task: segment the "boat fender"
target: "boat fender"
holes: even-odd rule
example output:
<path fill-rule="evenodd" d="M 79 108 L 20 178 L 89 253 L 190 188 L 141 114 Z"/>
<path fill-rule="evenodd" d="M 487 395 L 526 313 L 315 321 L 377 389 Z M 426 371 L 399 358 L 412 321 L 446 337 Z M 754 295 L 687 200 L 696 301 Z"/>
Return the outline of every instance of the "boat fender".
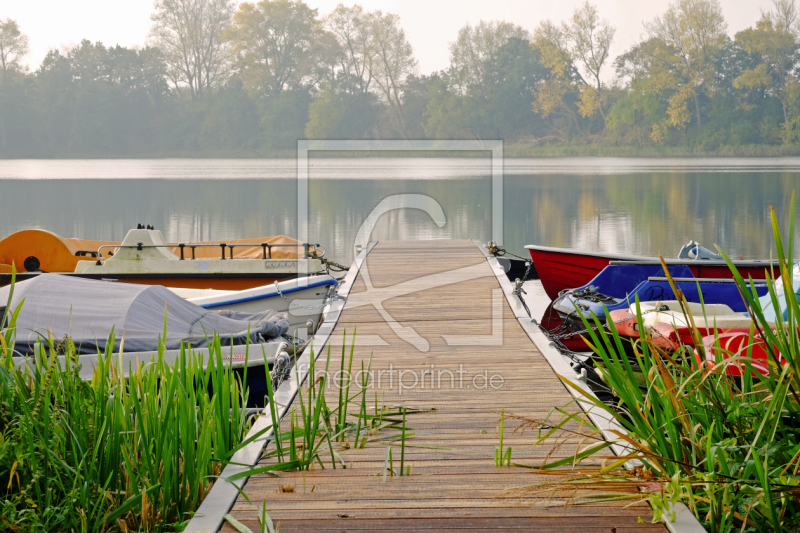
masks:
<path fill-rule="evenodd" d="M 608 320 L 614 324 L 619 335 L 624 336 L 638 338 L 639 336 L 637 317 L 628 309 L 619 309 L 610 311 Z"/>

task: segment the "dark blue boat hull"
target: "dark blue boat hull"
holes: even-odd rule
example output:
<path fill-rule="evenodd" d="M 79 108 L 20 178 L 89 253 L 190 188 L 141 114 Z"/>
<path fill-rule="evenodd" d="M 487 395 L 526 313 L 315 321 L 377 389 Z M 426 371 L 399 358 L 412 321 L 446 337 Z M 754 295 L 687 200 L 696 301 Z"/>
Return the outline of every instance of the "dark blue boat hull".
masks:
<path fill-rule="evenodd" d="M 592 322 L 592 314 L 598 317 L 601 322 L 605 322 L 605 311 L 627 308 L 635 302 L 638 295 L 639 301 L 675 300 L 676 297 L 669 282 L 663 276 L 663 267 L 656 265 L 609 265 L 588 284 L 565 293 L 553 303 L 553 307 L 561 316 L 567 326 L 574 330 L 583 328 L 581 314 Z M 734 280 L 720 279 L 711 280 L 693 277 L 688 267 L 682 265 L 668 266 L 670 274 L 676 281 L 676 288 L 682 292 L 687 301 L 699 303 L 728 305 L 735 312 L 746 312 L 746 307 Z M 758 295 L 763 296 L 769 290 L 764 280 L 755 282 L 754 286 Z"/>

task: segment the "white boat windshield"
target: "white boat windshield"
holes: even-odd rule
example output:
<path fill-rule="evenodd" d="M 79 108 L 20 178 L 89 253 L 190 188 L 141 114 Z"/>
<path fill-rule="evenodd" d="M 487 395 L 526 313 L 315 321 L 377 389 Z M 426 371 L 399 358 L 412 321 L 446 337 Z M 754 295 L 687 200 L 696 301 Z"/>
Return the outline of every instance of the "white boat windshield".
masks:
<path fill-rule="evenodd" d="M 786 297 L 784 290 L 784 285 L 780 277 L 773 282 L 773 285 L 781 313 L 784 319 L 788 318 Z M 770 293 L 768 293 L 758 299 L 766 320 L 771 322 L 775 322 L 777 318 Z M 794 264 L 792 271 L 792 281 L 793 291 L 796 298 L 800 298 L 800 262 Z"/>

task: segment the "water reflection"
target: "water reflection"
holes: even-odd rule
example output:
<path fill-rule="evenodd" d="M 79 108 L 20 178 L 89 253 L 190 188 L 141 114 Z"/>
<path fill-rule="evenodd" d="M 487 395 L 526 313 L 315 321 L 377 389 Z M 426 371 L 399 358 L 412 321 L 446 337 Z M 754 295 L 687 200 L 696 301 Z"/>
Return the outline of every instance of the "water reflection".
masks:
<path fill-rule="evenodd" d="M 506 247 L 519 253 L 527 243 L 613 252 L 675 255 L 682 244 L 693 238 L 710 247 L 716 243 L 735 256 L 767 257 L 772 247 L 768 205 L 774 204 L 780 221 L 786 218 L 792 191 L 800 189 L 800 160 L 511 160 L 505 162 L 504 227 Z M 68 236 L 117 240 L 138 223 L 152 224 L 164 230 L 168 239 L 177 241 L 255 237 L 296 233 L 296 162 L 292 160 L 196 160 L 102 161 L 0 161 L 0 238 L 21 228 L 40 227 Z M 309 202 L 311 239 L 327 247 L 332 258 L 350 262 L 355 234 L 366 215 L 386 196 L 401 193 L 428 194 L 441 203 L 448 223 L 440 229 L 424 213 L 412 210 L 392 212 L 381 218 L 373 234 L 374 239 L 467 238 L 489 240 L 491 233 L 491 196 L 489 159 L 381 159 L 310 160 Z"/>
<path fill-rule="evenodd" d="M 661 173 L 600 176 L 573 175 L 514 177 L 506 178 L 507 213 L 524 214 L 526 199 L 529 216 L 519 225 L 511 224 L 507 215 L 506 234 L 508 243 L 525 242 L 608 252 L 675 255 L 681 246 L 691 238 L 708 245 L 718 244 L 730 254 L 752 258 L 768 256 L 773 247 L 769 219 L 769 204 L 774 205 L 779 221 L 787 219 L 792 192 L 800 188 L 800 172 L 734 173 L 721 171 L 716 173 Z"/>

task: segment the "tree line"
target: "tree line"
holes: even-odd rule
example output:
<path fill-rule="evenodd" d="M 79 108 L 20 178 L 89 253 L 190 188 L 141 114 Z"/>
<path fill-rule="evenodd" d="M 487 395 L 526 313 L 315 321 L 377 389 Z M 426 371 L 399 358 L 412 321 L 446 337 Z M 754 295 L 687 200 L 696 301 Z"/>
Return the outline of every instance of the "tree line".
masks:
<path fill-rule="evenodd" d="M 800 21 L 795 0 L 777 0 L 751 27 L 730 36 L 718 0 L 675 0 L 662 15 L 646 23 L 643 39 L 615 59 L 609 56 L 616 30 L 589 1 L 583 3 L 565 22 L 542 21 L 532 30 L 507 21 L 484 21 L 463 26 L 449 46 L 450 66 L 439 72 L 421 74 L 398 15 L 340 5 L 324 16 L 299 0 L 268 0 L 236 6 L 232 0 L 156 0 L 145 46 L 129 48 L 85 40 L 73 47 L 50 51 L 36 70 L 23 67 L 29 41 L 15 20 L 0 20 L 0 156 L 108 156 L 241 152 L 260 154 L 293 149 L 298 139 L 501 139 L 523 146 L 678 147 L 700 152 L 750 145 L 800 147 Z"/>

